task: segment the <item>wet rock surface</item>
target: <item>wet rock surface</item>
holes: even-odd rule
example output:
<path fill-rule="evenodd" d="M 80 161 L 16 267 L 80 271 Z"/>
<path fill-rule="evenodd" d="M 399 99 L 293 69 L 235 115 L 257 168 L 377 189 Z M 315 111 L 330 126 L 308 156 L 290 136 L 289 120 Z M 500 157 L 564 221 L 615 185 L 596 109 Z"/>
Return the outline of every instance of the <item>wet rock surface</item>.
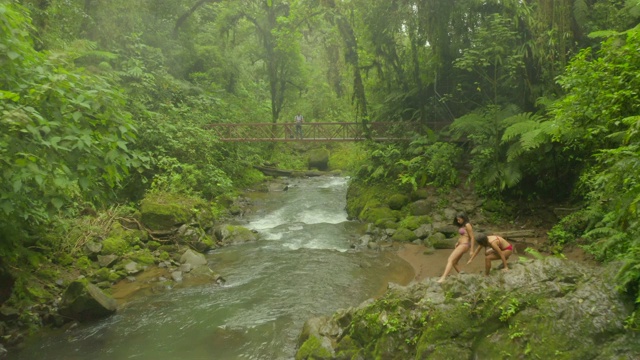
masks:
<path fill-rule="evenodd" d="M 556 258 L 547 258 L 543 260 L 530 260 L 514 265 L 510 272 L 494 271 L 489 278 L 478 275 L 463 275 L 439 285 L 432 278 L 407 287 L 391 286 L 381 299 L 367 301 L 358 307 L 338 312 L 332 316 L 312 319 L 307 322 L 300 337 L 300 347 L 296 359 L 368 359 L 373 358 L 396 359 L 444 359 L 455 358 L 494 359 L 498 358 L 635 359 L 640 355 L 639 334 L 625 329 L 625 319 L 631 314 L 632 303 L 616 291 L 612 280 L 616 271 L 615 264 L 604 268 L 595 268 Z"/>

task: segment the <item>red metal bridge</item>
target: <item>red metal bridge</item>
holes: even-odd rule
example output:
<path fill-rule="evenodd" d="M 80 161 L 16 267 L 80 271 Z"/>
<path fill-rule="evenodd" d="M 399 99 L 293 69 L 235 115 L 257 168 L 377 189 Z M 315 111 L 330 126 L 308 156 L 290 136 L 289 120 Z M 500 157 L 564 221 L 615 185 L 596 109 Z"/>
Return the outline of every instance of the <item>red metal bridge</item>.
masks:
<path fill-rule="evenodd" d="M 395 141 L 410 140 L 413 134 L 422 132 L 415 123 L 399 122 L 376 122 L 366 123 L 358 122 L 346 123 L 326 122 L 302 123 L 302 136 L 296 133 L 296 125 L 292 123 L 279 123 L 211 124 L 207 125 L 207 129 L 211 130 L 220 141 L 235 142 L 265 141 L 269 142 L 278 141 L 307 141 L 312 142 L 373 140 L 378 141 Z"/>

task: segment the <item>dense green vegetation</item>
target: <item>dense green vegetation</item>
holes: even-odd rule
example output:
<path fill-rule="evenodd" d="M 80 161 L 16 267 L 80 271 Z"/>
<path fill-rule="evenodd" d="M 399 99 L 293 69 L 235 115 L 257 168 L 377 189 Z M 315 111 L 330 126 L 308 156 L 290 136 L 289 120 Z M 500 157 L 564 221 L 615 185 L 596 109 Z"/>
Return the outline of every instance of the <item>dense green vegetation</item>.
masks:
<path fill-rule="evenodd" d="M 48 251 L 75 250 L 66 235 L 73 226 L 61 225 L 84 214 L 107 211 L 122 203 L 133 209 L 146 194 L 178 193 L 221 204 L 236 190 L 263 178 L 251 165 L 268 161 L 292 168 L 303 167 L 295 148 L 288 145 L 228 144 L 216 140 L 203 126 L 210 123 L 290 122 L 299 110 L 308 121 L 409 121 L 423 129 L 410 144 L 370 143 L 336 150 L 331 159 L 354 171 L 355 181 L 365 183 L 391 183 L 404 190 L 431 184 L 446 189 L 468 178 L 480 194 L 507 202 L 536 200 L 569 201 L 581 209 L 553 227 L 549 239 L 559 245 L 577 242 L 602 261 L 623 260 L 618 279 L 621 289 L 640 301 L 640 238 L 637 205 L 640 200 L 639 170 L 640 78 L 640 3 L 636 0 L 497 1 L 493 0 L 438 1 L 434 0 L 111 0 L 4 0 L 0 5 L 0 253 L 2 272 L 39 266 Z"/>

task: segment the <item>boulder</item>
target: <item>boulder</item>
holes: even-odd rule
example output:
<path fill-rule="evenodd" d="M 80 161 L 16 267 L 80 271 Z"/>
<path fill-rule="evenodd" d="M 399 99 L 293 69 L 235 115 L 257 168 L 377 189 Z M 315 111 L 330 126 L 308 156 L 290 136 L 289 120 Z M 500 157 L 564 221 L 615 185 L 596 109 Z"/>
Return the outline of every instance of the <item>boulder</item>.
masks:
<path fill-rule="evenodd" d="M 328 150 L 323 148 L 316 148 L 318 149 L 313 149 L 308 152 L 308 169 L 315 169 L 319 170 L 324 171 L 328 169 L 328 165 L 329 159 L 330 154 Z"/>
<path fill-rule="evenodd" d="M 166 193 L 155 193 L 147 195 L 140 203 L 141 219 L 144 225 L 153 231 L 169 230 L 188 222 L 192 219 L 201 224 L 207 224 L 211 222 L 211 215 L 206 204 L 202 200 L 181 195 Z M 193 209 L 199 209 L 195 213 Z"/>
<path fill-rule="evenodd" d="M 74 281 L 68 286 L 63 295 L 59 308 L 59 313 L 64 316 L 79 321 L 85 321 L 94 320 L 106 317 L 116 312 L 117 308 L 117 301 L 105 293 L 95 285 L 81 281 Z"/>
<path fill-rule="evenodd" d="M 223 245 L 236 244 L 259 240 L 258 239 L 258 234 L 244 227 L 240 226 L 226 224 L 216 227 L 214 232 L 216 237 Z"/>
<path fill-rule="evenodd" d="M 97 257 L 99 265 L 102 267 L 110 267 L 115 264 L 115 262 L 120 258 L 116 255 L 98 255 Z"/>
<path fill-rule="evenodd" d="M 605 268 L 588 267 L 571 261 L 552 257 L 512 264 L 509 272 L 495 271 L 488 277 L 477 274 L 465 274 L 450 278 L 444 284 L 438 284 L 433 277 L 406 287 L 391 286 L 384 295 L 357 308 L 348 310 L 349 317 L 342 313 L 306 323 L 314 329 L 304 329 L 298 354 L 315 356 L 295 358 L 321 358 L 328 353 L 340 359 L 490 359 L 506 357 L 516 359 L 534 358 L 545 359 L 635 359 L 640 352 L 640 343 L 635 332 L 625 328 L 625 322 L 633 312 L 633 301 L 616 290 L 614 279 L 620 264 L 611 264 Z M 323 344 L 332 344 L 330 349 Z"/>
<path fill-rule="evenodd" d="M 433 203 L 430 201 L 426 200 L 422 199 L 424 200 L 419 200 L 412 203 L 408 205 L 409 211 L 412 215 L 417 216 L 428 215 L 432 213 L 434 209 L 433 208 Z"/>
<path fill-rule="evenodd" d="M 414 232 L 408 229 L 404 228 L 400 228 L 395 231 L 391 237 L 393 241 L 402 242 L 410 242 L 417 239 L 417 237 Z"/>
<path fill-rule="evenodd" d="M 409 197 L 403 194 L 395 194 L 391 196 L 390 196 L 387 203 L 389 207 L 393 210 L 398 210 L 402 209 L 405 205 L 407 205 L 409 201 Z"/>
<path fill-rule="evenodd" d="M 203 254 L 197 253 L 190 249 L 187 249 L 182 255 L 180 259 L 180 264 L 187 264 L 190 266 L 190 270 L 207 264 L 207 260 Z"/>

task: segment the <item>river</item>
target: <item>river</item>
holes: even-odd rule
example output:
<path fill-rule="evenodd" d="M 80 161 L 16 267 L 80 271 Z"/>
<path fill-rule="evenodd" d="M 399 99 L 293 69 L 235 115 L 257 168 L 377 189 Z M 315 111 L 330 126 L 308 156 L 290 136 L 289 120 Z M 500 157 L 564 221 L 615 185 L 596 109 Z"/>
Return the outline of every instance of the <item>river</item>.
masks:
<path fill-rule="evenodd" d="M 348 179 L 340 177 L 317 177 L 305 179 L 290 179 L 288 190 L 253 196 L 254 210 L 244 218 L 244 225 L 259 232 L 262 238 L 257 242 L 218 249 L 207 255 L 210 267 L 226 279 L 225 285 L 210 284 L 178 289 L 138 298 L 128 303 L 114 315 L 101 321 L 81 325 L 65 332 L 59 330 L 37 336 L 27 342 L 24 350 L 10 355 L 8 359 L 86 360 L 154 359 L 194 359 L 251 359 L 260 360 L 293 359 L 298 336 L 305 321 L 312 317 L 331 314 L 339 309 L 356 306 L 366 299 L 380 295 L 390 281 L 406 283 L 413 277 L 413 269 L 392 252 L 358 251 L 350 249 L 351 239 L 359 236 L 360 224 L 347 220 L 345 210 Z"/>

